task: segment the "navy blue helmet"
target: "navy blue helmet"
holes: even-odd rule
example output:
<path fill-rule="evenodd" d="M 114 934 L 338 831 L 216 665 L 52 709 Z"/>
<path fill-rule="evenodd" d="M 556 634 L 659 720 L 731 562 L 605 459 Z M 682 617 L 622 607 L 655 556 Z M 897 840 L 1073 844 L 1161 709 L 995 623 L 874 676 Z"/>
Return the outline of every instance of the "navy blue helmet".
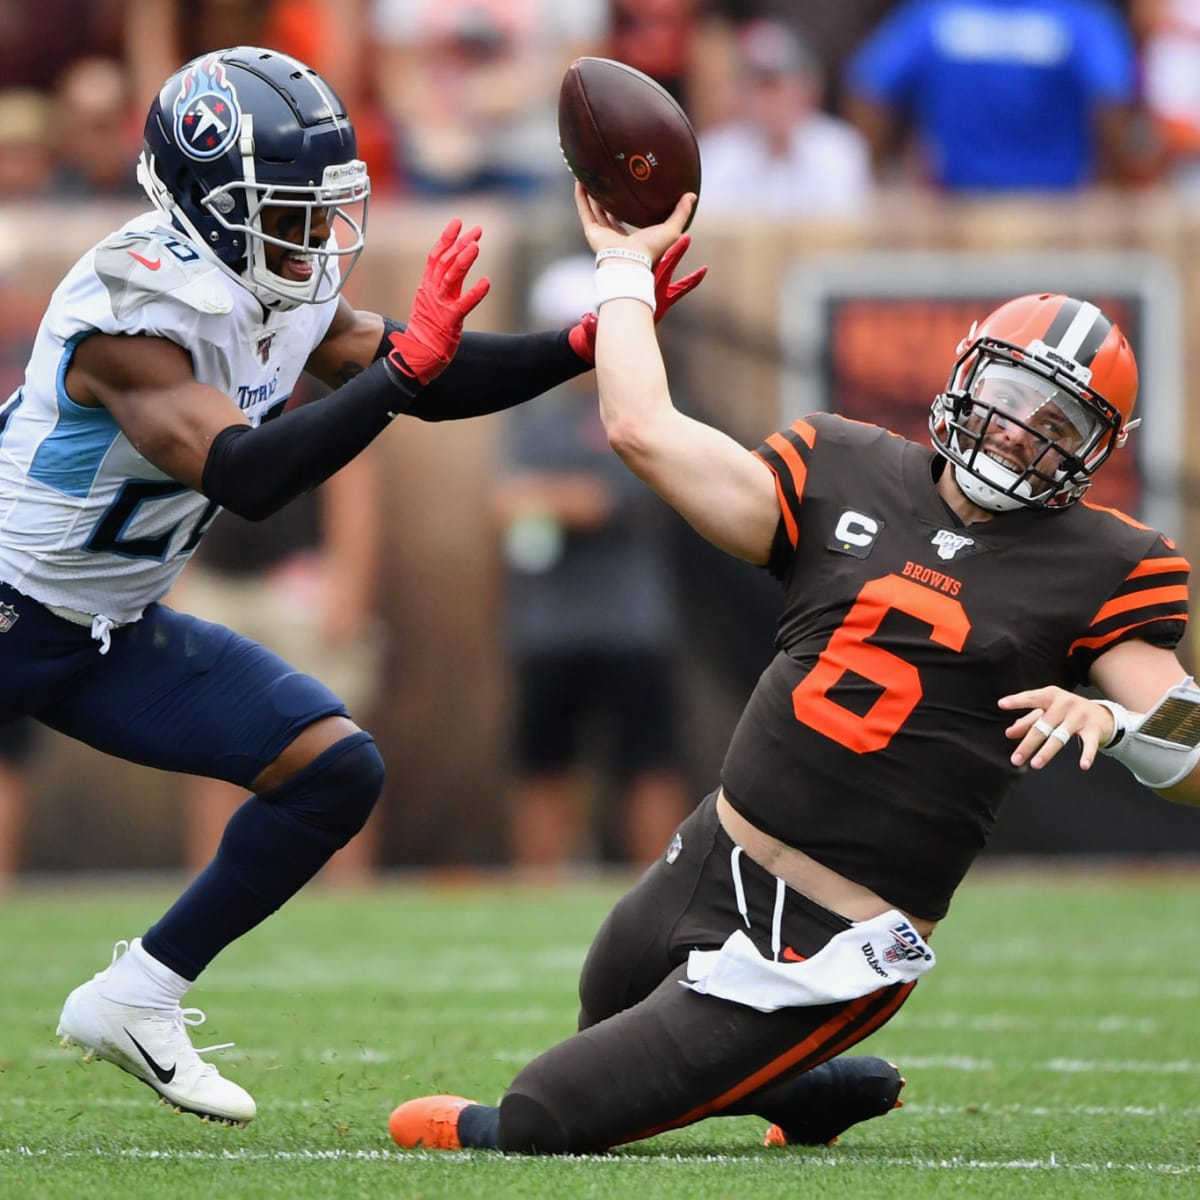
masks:
<path fill-rule="evenodd" d="M 267 49 L 245 46 L 216 51 L 189 62 L 167 80 L 148 112 L 137 176 L 154 205 L 190 238 L 207 249 L 269 308 L 280 309 L 324 301 L 337 294 L 363 249 L 369 181 L 365 163 L 358 159 L 356 133 L 339 98 L 317 72 L 289 56 Z M 264 233 L 260 214 L 266 206 L 294 208 L 304 213 L 303 235 L 290 242 Z M 267 267 L 263 249 L 268 242 L 312 262 L 312 274 L 304 280 L 287 280 Z M 310 246 L 313 212 L 325 209 L 333 233 L 323 247 Z"/>

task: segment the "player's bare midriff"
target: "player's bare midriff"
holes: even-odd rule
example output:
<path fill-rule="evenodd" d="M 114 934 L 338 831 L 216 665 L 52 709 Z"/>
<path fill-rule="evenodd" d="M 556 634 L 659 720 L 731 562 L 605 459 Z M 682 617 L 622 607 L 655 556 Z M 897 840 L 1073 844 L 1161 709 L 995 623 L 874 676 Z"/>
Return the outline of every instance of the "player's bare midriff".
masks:
<path fill-rule="evenodd" d="M 722 826 L 732 839 L 759 866 L 820 905 L 852 921 L 863 921 L 895 908 L 878 894 L 824 866 L 807 854 L 762 831 L 735 810 L 721 791 L 717 800 L 717 813 Z M 938 923 L 904 913 L 921 937 L 928 937 Z"/>

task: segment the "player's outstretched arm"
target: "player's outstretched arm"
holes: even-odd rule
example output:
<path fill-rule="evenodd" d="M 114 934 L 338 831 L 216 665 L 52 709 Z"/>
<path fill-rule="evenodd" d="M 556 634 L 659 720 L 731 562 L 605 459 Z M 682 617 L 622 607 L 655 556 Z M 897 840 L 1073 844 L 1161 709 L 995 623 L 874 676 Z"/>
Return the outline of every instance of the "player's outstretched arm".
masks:
<path fill-rule="evenodd" d="M 358 320 L 347 306 L 334 315 L 343 369 L 352 355 L 372 363 L 318 404 L 304 406 L 254 429 L 226 394 L 196 381 L 187 350 L 163 338 L 93 335 L 79 346 L 65 381 L 69 396 L 84 405 L 104 404 L 139 453 L 169 475 L 248 519 L 264 519 L 302 492 L 323 482 L 358 454 L 444 370 L 458 346 L 464 319 L 489 290 L 486 277 L 464 291 L 465 278 L 478 253 L 479 228 L 461 232 L 461 222 L 450 221 L 430 253 L 408 328 L 387 331 L 380 352 L 363 353 L 371 334 L 381 331 L 373 322 Z"/>
<path fill-rule="evenodd" d="M 1092 665 L 1090 680 L 1106 697 L 1098 701 L 1056 686 L 1031 689 L 1000 698 L 999 705 L 1004 710 L 1026 710 L 1006 729 L 1006 736 L 1019 743 L 1012 754 L 1013 765 L 1029 764 L 1034 770 L 1045 766 L 1078 736 L 1081 745 L 1079 766 L 1089 770 L 1098 751 L 1120 760 L 1139 781 L 1177 802 L 1200 805 L 1200 784 L 1191 778 L 1200 756 L 1200 693 L 1173 651 L 1133 638 L 1110 649 Z"/>
<path fill-rule="evenodd" d="M 323 340 L 306 362 L 308 371 L 331 387 L 338 388 L 366 370 L 376 359 L 385 358 L 416 384 L 395 411 L 429 421 L 463 419 L 503 410 L 524 402 L 586 371 L 591 365 L 590 332 L 582 322 L 571 329 L 527 334 L 470 333 L 463 330 L 463 319 L 482 299 L 490 286 L 486 277 L 464 292 L 465 275 L 476 258 L 480 231 L 477 227 L 462 233 L 457 219 L 448 225 L 430 255 L 407 324 L 351 308 L 343 299 Z M 666 305 L 676 302 L 680 280 Z"/>
<path fill-rule="evenodd" d="M 596 342 L 596 363 L 601 415 L 610 444 L 631 470 L 651 486 L 711 542 L 730 553 L 759 564 L 766 563 L 780 516 L 773 477 L 766 465 L 726 434 L 680 413 L 674 406 L 656 335 L 654 285 L 650 268 L 678 243 L 694 203 L 694 194 L 683 197 L 671 217 L 660 225 L 630 232 L 613 220 L 577 185 L 575 194 L 582 227 L 591 248 L 598 252 L 597 291 L 599 314 Z"/>
<path fill-rule="evenodd" d="M 66 380 L 67 393 L 80 405 L 106 407 L 133 446 L 148 461 L 173 478 L 247 519 L 263 519 L 305 490 L 319 484 L 352 459 L 389 423 L 393 411 L 401 408 L 405 392 L 384 361 L 359 375 L 320 404 L 306 405 L 255 429 L 225 393 L 195 380 L 189 355 L 179 346 L 161 337 L 93 335 L 79 345 Z"/>

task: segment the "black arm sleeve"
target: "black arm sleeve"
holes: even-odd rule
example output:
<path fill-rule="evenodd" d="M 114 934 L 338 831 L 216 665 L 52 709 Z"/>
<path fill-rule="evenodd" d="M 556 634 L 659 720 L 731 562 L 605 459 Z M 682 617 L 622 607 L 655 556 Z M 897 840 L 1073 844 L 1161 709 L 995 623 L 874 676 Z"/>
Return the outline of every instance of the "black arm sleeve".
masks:
<path fill-rule="evenodd" d="M 464 333 L 455 355 L 443 373 L 422 388 L 414 389 L 410 401 L 403 411 L 424 421 L 439 421 L 480 416 L 513 407 L 593 368 L 571 349 L 567 329 L 526 334 Z M 378 351 L 380 357 L 391 352 L 389 334 L 405 327 L 385 318 L 385 332 Z"/>
<path fill-rule="evenodd" d="M 319 485 L 363 450 L 388 424 L 396 413 L 406 411 L 417 385 L 408 386 L 389 363 L 378 361 L 320 401 L 300 406 L 256 428 L 236 424 L 221 431 L 212 442 L 202 475 L 202 491 L 208 498 L 248 520 L 263 520 L 305 491 Z"/>
<path fill-rule="evenodd" d="M 369 368 L 319 401 L 302 406 L 256 428 L 238 424 L 222 430 L 213 441 L 202 476 L 202 491 L 208 498 L 247 520 L 262 520 L 305 491 L 319 485 L 366 447 L 395 416 L 402 412 L 428 421 L 468 418 L 510 408 L 592 368 L 570 348 L 567 330 L 527 334 L 465 333 L 453 359 L 441 375 L 422 388 L 395 368 L 384 357 L 392 350 L 387 333 L 403 328 L 387 320 L 377 359 Z"/>

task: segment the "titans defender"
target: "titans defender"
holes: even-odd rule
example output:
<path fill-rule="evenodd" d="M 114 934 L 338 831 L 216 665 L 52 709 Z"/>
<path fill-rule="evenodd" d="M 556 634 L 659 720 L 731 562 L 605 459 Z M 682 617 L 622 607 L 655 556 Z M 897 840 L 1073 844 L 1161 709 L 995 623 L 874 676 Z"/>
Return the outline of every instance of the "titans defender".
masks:
<path fill-rule="evenodd" d="M 1122 331 L 1092 303 L 1060 295 L 1026 295 L 999 307 L 964 339 L 947 388 L 931 406 L 932 451 L 875 427 L 820 413 L 771 436 L 753 452 L 675 410 L 653 332 L 651 263 L 679 237 L 691 208 L 686 198 L 666 224 L 627 235 L 577 188 L 581 222 L 597 258 L 597 364 L 602 420 L 621 458 L 720 548 L 767 568 L 786 590 L 775 655 L 752 694 L 729 745 L 719 786 L 681 826 L 662 858 L 613 909 L 594 941 L 582 972 L 580 1031 L 522 1069 L 496 1108 L 445 1095 L 408 1101 L 392 1113 L 391 1132 L 400 1144 L 553 1153 L 594 1152 L 715 1115 L 758 1114 L 769 1120 L 768 1143 L 826 1141 L 857 1120 L 889 1110 L 904 1081 L 883 1060 L 837 1057 L 892 1018 L 935 962 L 930 937 L 1024 767 L 1040 768 L 1077 739 L 1082 770 L 1102 751 L 1120 759 L 1146 785 L 1165 790 L 1185 779 L 1200 758 L 1200 696 L 1174 653 L 1186 623 L 1188 564 L 1166 537 L 1122 514 L 1080 502 L 1094 474 L 1132 431 L 1138 372 Z M 1087 683 L 1106 697 L 1093 701 L 1075 689 Z"/>
<path fill-rule="evenodd" d="M 0 411 L 0 721 L 26 714 L 110 754 L 165 770 L 219 777 L 253 793 L 231 820 L 213 861 L 143 937 L 117 943 L 110 966 L 69 994 L 57 1025 L 60 1039 L 123 1068 L 179 1109 L 229 1123 L 246 1123 L 257 1111 L 250 1095 L 197 1055 L 186 1030 L 203 1015 L 180 1007 L 185 991 L 220 950 L 267 917 L 307 882 L 364 824 L 381 790 L 385 768 L 373 741 L 328 688 L 232 631 L 173 612 L 161 600 L 221 507 L 258 520 L 329 477 L 402 414 L 428 420 L 468 417 L 518 404 L 591 367 L 595 316 L 568 330 L 520 336 L 463 334 L 463 321 L 489 290 L 486 278 L 464 289 L 481 233 L 452 220 L 430 253 L 407 323 L 352 309 L 339 292 L 363 249 L 370 184 L 345 107 L 321 77 L 302 63 L 266 49 L 239 47 L 197 58 L 168 79 L 149 109 L 138 176 L 154 206 L 86 252 L 56 289 L 41 323 L 23 384 Z M 282 414 L 302 369 L 335 389 L 322 401 Z M 659 272 L 662 311 L 694 285 Z"/>

